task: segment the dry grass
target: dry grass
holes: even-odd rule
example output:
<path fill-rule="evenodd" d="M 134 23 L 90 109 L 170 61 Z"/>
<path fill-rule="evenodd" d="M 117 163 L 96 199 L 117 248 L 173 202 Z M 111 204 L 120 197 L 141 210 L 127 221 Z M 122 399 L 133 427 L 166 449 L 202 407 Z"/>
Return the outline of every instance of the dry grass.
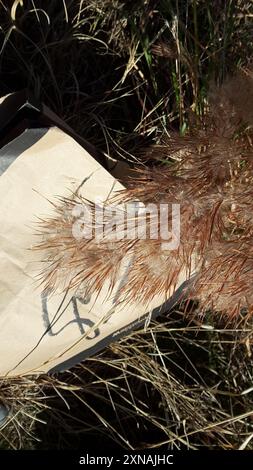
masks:
<path fill-rule="evenodd" d="M 153 1 L 94 0 L 48 2 L 47 7 L 43 1 L 7 2 L 0 3 L 1 95 L 27 85 L 77 131 L 101 149 L 116 157 L 143 164 L 143 153 L 147 165 L 158 155 L 167 163 L 170 152 L 168 136 L 177 136 L 178 130 L 183 139 L 174 138 L 173 146 L 192 146 L 188 136 L 193 126 L 198 129 L 206 115 L 210 83 L 220 83 L 239 67 L 248 66 L 252 53 L 252 3 L 238 0 L 179 2 L 175 0 Z M 184 306 L 122 340 L 70 371 L 57 376 L 1 381 L 1 396 L 12 408 L 11 420 L 1 431 L 1 446 L 6 448 L 74 448 L 101 436 L 106 447 L 143 448 L 163 445 L 175 448 L 216 448 L 225 449 L 252 448 L 252 342 L 252 322 L 243 311 L 239 313 L 236 326 L 225 327 L 212 311 L 208 311 L 203 319 L 203 311 L 196 305 L 190 304 L 186 320 Z M 252 117 L 249 96 L 242 102 L 235 93 L 231 79 L 224 89 L 238 110 L 239 118 L 251 125 Z M 201 164 L 196 171 L 191 168 L 192 178 L 201 177 Z M 225 266 L 234 268 L 234 260 L 229 258 Z M 239 198 L 242 188 L 236 184 Z"/>
<path fill-rule="evenodd" d="M 97 356 L 86 361 L 70 371 L 55 377 L 41 377 L 37 379 L 21 379 L 1 385 L 1 390 L 12 409 L 12 420 L 0 433 L 6 440 L 5 446 L 17 448 L 80 448 L 84 442 L 88 449 L 99 435 L 103 446 L 108 449 L 118 448 L 137 449 L 158 447 L 178 449 L 190 448 L 237 449 L 244 446 L 251 448 L 247 441 L 253 433 L 252 414 L 252 369 L 250 353 L 250 344 L 252 340 L 252 326 L 242 321 L 236 330 L 213 325 L 209 319 L 199 322 L 194 319 L 188 327 L 179 310 L 151 324 L 144 330 L 133 333 Z"/>

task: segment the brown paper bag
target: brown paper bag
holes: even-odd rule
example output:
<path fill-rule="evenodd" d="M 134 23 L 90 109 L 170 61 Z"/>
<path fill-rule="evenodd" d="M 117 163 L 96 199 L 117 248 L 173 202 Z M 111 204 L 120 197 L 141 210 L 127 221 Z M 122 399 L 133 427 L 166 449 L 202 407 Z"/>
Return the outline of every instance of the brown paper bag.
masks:
<path fill-rule="evenodd" d="M 38 374 L 66 369 L 100 350 L 111 342 L 140 326 L 151 316 L 167 309 L 174 305 L 184 285 L 168 301 L 160 295 L 155 297 L 149 307 L 149 312 L 141 305 L 121 306 L 115 300 L 117 285 L 108 300 L 108 287 L 106 283 L 98 297 L 82 298 L 75 292 L 57 292 L 53 294 L 45 293 L 36 278 L 41 270 L 41 261 L 39 253 L 30 249 L 38 242 L 35 228 L 37 217 L 47 216 L 51 211 L 51 201 L 57 196 L 68 195 L 70 190 L 74 190 L 87 177 L 83 190 L 86 198 L 93 201 L 98 197 L 105 200 L 110 193 L 123 188 L 91 155 L 68 134 L 56 127 L 46 128 L 39 128 L 27 129 L 1 149 L 0 158 L 0 308 L 0 376 L 14 376 L 26 374 Z"/>

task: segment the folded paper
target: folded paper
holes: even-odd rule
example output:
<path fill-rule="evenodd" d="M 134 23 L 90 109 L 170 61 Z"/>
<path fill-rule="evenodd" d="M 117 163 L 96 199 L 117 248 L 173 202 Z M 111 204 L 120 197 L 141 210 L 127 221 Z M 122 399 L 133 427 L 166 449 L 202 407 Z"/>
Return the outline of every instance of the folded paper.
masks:
<path fill-rule="evenodd" d="M 0 320 L 0 376 L 15 376 L 27 374 L 39 374 L 67 369 L 89 356 L 94 354 L 113 341 L 142 325 L 147 318 L 171 307 L 176 301 L 185 281 L 182 277 L 180 289 L 167 301 L 162 295 L 155 296 L 147 311 L 142 305 L 118 305 L 115 301 L 117 286 L 108 298 L 109 285 L 105 284 L 99 296 L 80 297 L 77 292 L 44 292 L 38 280 L 38 275 L 41 270 L 41 254 L 31 249 L 37 243 L 36 224 L 38 217 L 47 217 L 52 211 L 51 201 L 58 196 L 66 196 L 85 180 L 82 191 L 83 196 L 93 202 L 98 196 L 102 201 L 115 191 L 120 191 L 124 187 L 88 153 L 75 139 L 59 128 L 55 127 L 27 129 L 13 140 L 0 149 Z"/>

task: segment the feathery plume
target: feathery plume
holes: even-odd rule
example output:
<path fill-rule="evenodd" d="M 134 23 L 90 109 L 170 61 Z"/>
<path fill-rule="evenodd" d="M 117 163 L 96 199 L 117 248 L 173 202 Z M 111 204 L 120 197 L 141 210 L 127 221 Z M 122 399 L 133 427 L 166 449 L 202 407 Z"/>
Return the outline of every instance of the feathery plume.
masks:
<path fill-rule="evenodd" d="M 164 250 L 162 245 L 160 213 L 158 219 L 158 238 L 127 238 L 128 225 L 124 220 L 120 229 L 124 236 L 120 239 L 108 237 L 105 220 L 102 238 L 76 239 L 73 235 L 73 224 L 77 221 L 72 208 L 79 204 L 88 204 L 93 215 L 96 208 L 94 204 L 85 200 L 80 194 L 61 199 L 56 207 L 55 215 L 40 223 L 41 241 L 37 246 L 46 256 L 42 280 L 47 290 L 71 287 L 92 292 L 100 292 L 105 281 L 109 281 L 109 291 L 114 288 L 120 275 L 124 260 L 131 260 L 127 282 L 120 287 L 119 295 L 120 301 L 129 302 L 137 301 L 148 304 L 155 295 L 163 293 L 165 298 L 169 297 L 177 285 L 182 274 L 189 280 L 194 272 L 198 272 L 189 292 L 189 297 L 199 299 L 202 308 L 223 312 L 232 317 L 245 307 L 251 312 L 253 305 L 253 295 L 251 290 L 253 253 L 252 235 L 253 229 L 252 164 L 253 160 L 252 131 L 253 116 L 251 106 L 253 99 L 253 83 L 252 72 L 245 70 L 226 81 L 221 88 L 211 89 L 209 110 L 201 123 L 192 128 L 184 138 L 174 132 L 161 143 L 146 150 L 145 160 L 158 162 L 151 167 L 137 169 L 127 188 L 115 195 L 107 202 L 107 206 L 118 204 L 121 208 L 128 203 L 139 201 L 143 204 L 167 204 L 170 208 L 167 215 L 168 222 L 172 220 L 172 204 L 180 204 L 180 242 L 178 247 L 170 251 Z M 146 230 L 151 231 L 158 218 L 152 214 L 148 217 Z M 94 234 L 95 227 L 91 225 L 90 229 Z"/>

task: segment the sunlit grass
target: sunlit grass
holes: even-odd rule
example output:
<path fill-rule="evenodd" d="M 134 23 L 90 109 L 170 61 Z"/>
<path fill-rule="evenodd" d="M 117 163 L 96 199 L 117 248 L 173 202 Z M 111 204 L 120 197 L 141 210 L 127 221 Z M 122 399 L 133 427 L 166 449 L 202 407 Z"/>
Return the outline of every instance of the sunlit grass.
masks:
<path fill-rule="evenodd" d="M 241 0 L 209 1 L 199 0 L 189 1 L 167 0 L 156 1 L 90 0 L 47 2 L 37 0 L 8 2 L 1 0 L 0 5 L 0 35 L 1 95 L 27 86 L 79 133 L 103 151 L 117 158 L 136 162 L 150 144 L 159 144 L 172 128 L 185 134 L 191 125 L 190 116 L 193 111 L 199 120 L 205 112 L 210 82 L 220 83 L 237 68 L 247 64 L 252 55 L 252 32 L 253 3 Z M 0 430 L 1 446 L 5 448 L 73 448 L 100 436 L 106 444 L 137 449 L 165 445 L 171 448 L 218 448 L 225 449 L 252 448 L 253 423 L 252 380 L 252 324 L 243 320 L 237 328 L 225 328 L 210 314 L 198 321 L 197 317 L 185 319 L 180 309 L 139 331 L 134 332 L 95 357 L 56 377 L 24 378 L 1 381 L 0 396 L 11 409 L 11 420 Z"/>

